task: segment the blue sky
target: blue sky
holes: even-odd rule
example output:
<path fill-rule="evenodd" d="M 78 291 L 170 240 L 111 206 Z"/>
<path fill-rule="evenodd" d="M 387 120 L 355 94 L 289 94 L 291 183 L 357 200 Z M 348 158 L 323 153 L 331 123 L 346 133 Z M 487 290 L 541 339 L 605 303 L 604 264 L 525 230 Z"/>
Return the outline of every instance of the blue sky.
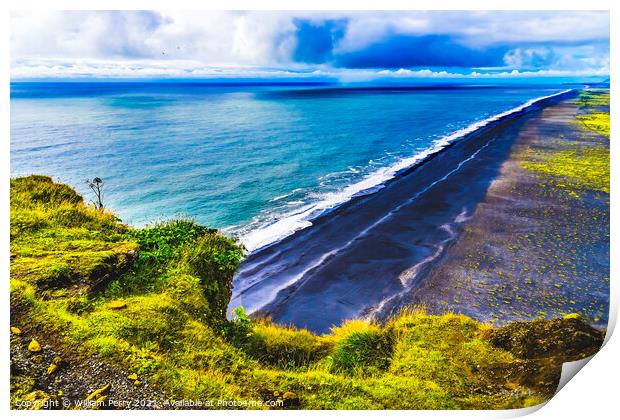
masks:
<path fill-rule="evenodd" d="M 563 11 L 487 11 L 264 12 L 216 11 L 179 12 L 132 11 L 68 12 L 14 12 L 11 17 L 11 76 L 13 80 L 42 79 L 234 79 L 335 80 L 343 82 L 427 80 L 491 79 L 495 80 L 538 79 L 605 80 L 609 74 L 609 12 Z"/>

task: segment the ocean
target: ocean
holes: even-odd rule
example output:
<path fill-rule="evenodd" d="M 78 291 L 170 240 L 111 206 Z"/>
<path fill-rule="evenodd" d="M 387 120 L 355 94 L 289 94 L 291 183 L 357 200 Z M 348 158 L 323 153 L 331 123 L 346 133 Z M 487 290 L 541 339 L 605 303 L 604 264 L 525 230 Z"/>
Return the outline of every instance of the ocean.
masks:
<path fill-rule="evenodd" d="M 115 83 L 11 83 L 11 175 L 45 174 L 73 186 L 88 199 L 91 194 L 84 180 L 98 176 L 105 181 L 105 204 L 125 222 L 137 227 L 180 216 L 189 217 L 240 239 L 251 252 L 311 224 L 313 219 L 358 195 L 372 193 L 397 174 L 470 131 L 533 100 L 565 90 L 563 86 L 453 86 L 344 88 L 330 85 L 298 85 L 121 82 Z"/>

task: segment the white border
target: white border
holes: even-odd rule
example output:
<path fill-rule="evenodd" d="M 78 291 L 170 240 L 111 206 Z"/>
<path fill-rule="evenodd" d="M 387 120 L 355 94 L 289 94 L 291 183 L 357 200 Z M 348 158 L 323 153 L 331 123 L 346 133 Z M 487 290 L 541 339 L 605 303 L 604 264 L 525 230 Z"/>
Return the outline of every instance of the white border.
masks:
<path fill-rule="evenodd" d="M 229 0 L 225 2 L 189 0 L 177 0 L 170 2 L 159 0 L 134 0 L 130 2 L 121 0 L 92 0 L 87 2 L 76 0 L 58 0 L 51 2 L 40 0 L 12 0 L 9 9 L 14 10 L 25 10 L 29 9 L 54 10 L 74 9 L 79 10 L 230 10 L 410 10 L 611 10 L 613 1 L 609 0 L 590 0 L 586 1 L 568 0 L 522 0 L 518 1 L 498 0 L 470 0 L 466 2 L 459 0 L 435 0 L 431 1 L 385 0 L 377 1 L 361 0 L 263 0 L 259 2 L 251 0 Z"/>
<path fill-rule="evenodd" d="M 108 1 L 94 0 L 88 2 L 72 0 L 43 1 L 39 0 L 8 1 L 0 22 L 4 35 L 1 39 L 3 82 L 0 87 L 4 104 L 2 118 L 2 145 L 4 149 L 0 156 L 0 208 L 2 212 L 0 262 L 4 278 L 2 293 L 3 302 L 8 302 L 9 296 L 9 216 L 9 178 L 10 174 L 9 131 L 10 113 L 5 111 L 9 109 L 10 40 L 9 23 L 10 10 L 48 9 L 93 9 L 214 10 L 412 10 L 611 10 L 611 63 L 620 63 L 615 41 L 620 35 L 617 31 L 619 2 L 596 0 L 581 1 L 569 0 L 560 1 L 540 0 L 503 1 L 499 0 L 429 0 L 425 1 L 387 0 L 376 1 L 356 0 L 305 0 L 289 1 L 263 0 L 259 2 L 247 0 L 230 0 L 226 2 L 212 2 L 185 0 L 166 2 L 159 0 Z M 531 419 L 562 418 L 609 418 L 618 406 L 616 382 L 620 370 L 617 356 L 620 352 L 620 343 L 617 338 L 610 339 L 608 334 L 606 345 L 588 364 L 588 368 L 578 374 L 576 379 L 571 380 L 544 408 L 531 415 Z M 423 418 L 462 418 L 473 419 L 510 418 L 530 413 L 533 409 L 506 411 L 386 411 L 379 413 L 367 411 L 294 412 L 295 417 L 307 418 L 316 416 L 329 417 L 354 415 L 362 419 L 373 419 L 377 416 Z M 234 416 L 239 419 L 260 416 L 279 419 L 291 416 L 293 412 L 282 411 L 278 412 L 213 412 L 189 411 L 179 412 L 159 411 L 155 412 L 130 412 L 131 417 L 142 418 L 180 416 L 198 418 L 210 417 L 223 418 Z M 5 305 L 2 327 L 6 338 L 0 350 L 0 377 L 3 381 L 1 399 L 7 411 L 9 406 L 9 345 L 9 305 Z M 618 248 L 611 239 L 611 277 L 610 330 L 616 322 L 619 295 L 616 276 Z M 612 83 L 612 139 L 618 139 L 618 98 L 620 94 L 617 84 Z M 615 159 L 617 148 L 612 141 L 611 190 L 616 191 L 618 159 Z M 615 193 L 612 193 L 611 232 L 613 238 L 617 238 L 618 226 L 615 208 Z M 82 416 L 84 412 L 41 412 L 39 416 Z M 17 417 L 38 417 L 39 412 L 11 411 L 11 415 Z M 113 412 L 90 412 L 89 417 L 106 418 L 119 415 Z M 618 73 L 612 65 L 611 73 L 614 80 Z"/>

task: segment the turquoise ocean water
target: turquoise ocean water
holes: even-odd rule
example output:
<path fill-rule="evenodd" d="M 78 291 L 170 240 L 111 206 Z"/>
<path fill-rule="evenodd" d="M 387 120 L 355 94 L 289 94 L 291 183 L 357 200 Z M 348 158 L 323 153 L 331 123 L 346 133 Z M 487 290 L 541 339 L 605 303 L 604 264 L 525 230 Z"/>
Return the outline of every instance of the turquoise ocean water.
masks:
<path fill-rule="evenodd" d="M 311 223 L 311 219 L 359 194 L 372 192 L 401 170 L 496 116 L 534 99 L 563 91 L 563 87 L 497 87 L 451 86 L 416 88 L 341 88 L 317 85 L 221 85 L 194 83 L 11 83 L 11 176 L 41 173 L 70 184 L 89 197 L 89 191 L 83 180 L 97 176 L 105 181 L 105 201 L 125 222 L 138 226 L 181 215 L 192 217 L 200 223 L 223 229 L 226 233 L 240 237 L 250 250 L 281 238 Z"/>

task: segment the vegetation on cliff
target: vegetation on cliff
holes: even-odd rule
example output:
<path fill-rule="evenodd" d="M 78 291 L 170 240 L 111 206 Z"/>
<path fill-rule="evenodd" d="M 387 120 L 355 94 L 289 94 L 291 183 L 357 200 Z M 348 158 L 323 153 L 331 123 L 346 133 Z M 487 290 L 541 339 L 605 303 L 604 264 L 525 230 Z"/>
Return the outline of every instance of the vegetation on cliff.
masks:
<path fill-rule="evenodd" d="M 422 310 L 407 310 L 384 325 L 359 320 L 347 322 L 321 337 L 306 330 L 276 325 L 265 319 L 252 320 L 239 308 L 233 321 L 226 318 L 233 274 L 244 250 L 236 241 L 188 220 L 176 220 L 136 230 L 121 223 L 112 213 L 88 206 L 74 190 L 43 175 L 11 179 L 11 403 L 14 408 L 54 408 L 58 400 L 73 402 L 65 408 L 76 408 L 75 401 L 87 400 L 99 407 L 121 400 L 148 400 L 147 408 L 173 408 L 176 400 L 266 402 L 262 408 L 347 408 L 476 409 L 521 407 L 541 403 L 554 394 L 563 361 L 579 359 L 597 351 L 604 335 L 577 317 L 512 324 L 498 330 L 459 314 L 428 315 Z M 143 408 L 136 402 L 128 408 Z M 216 403 L 213 408 L 230 408 Z"/>

